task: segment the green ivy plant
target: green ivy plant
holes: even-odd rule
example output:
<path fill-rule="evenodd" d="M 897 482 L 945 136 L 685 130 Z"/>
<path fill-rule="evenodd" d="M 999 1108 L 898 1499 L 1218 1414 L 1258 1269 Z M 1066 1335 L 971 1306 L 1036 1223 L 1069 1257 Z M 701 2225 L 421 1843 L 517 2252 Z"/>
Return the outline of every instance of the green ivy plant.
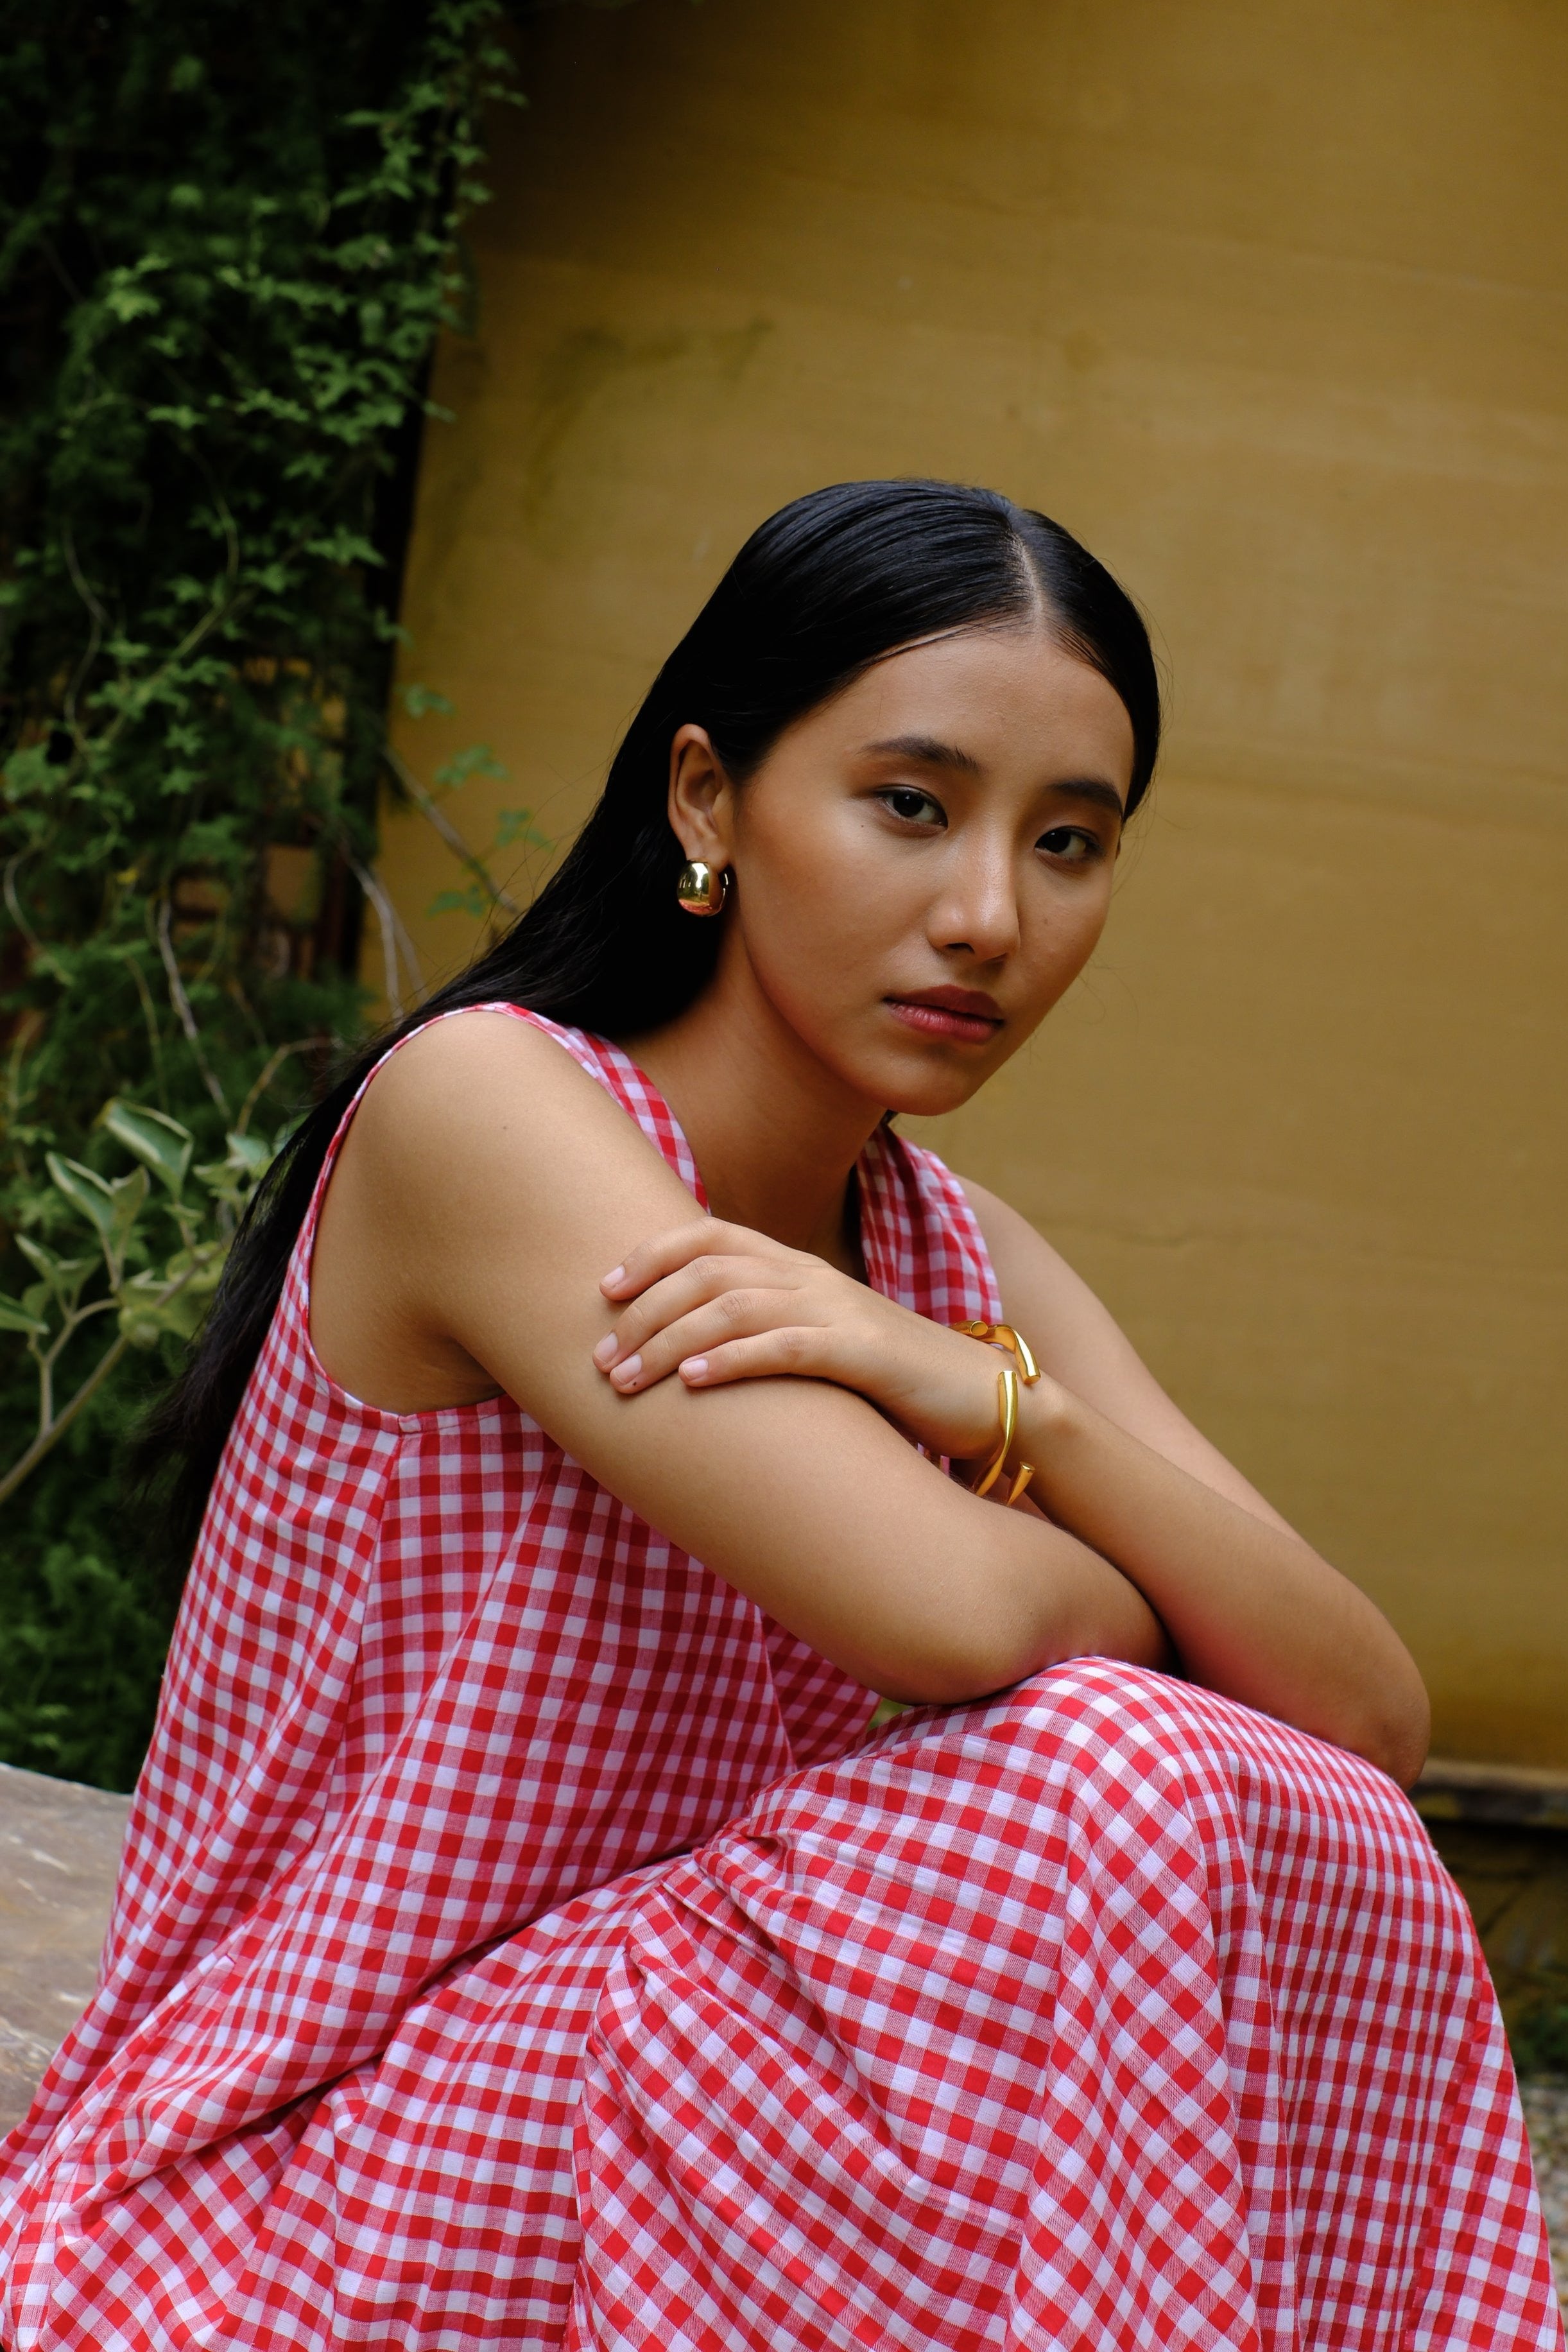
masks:
<path fill-rule="evenodd" d="M 245 1131 L 250 1105 L 226 1138 L 225 1157 L 193 1171 L 207 1199 L 187 1195 L 194 1143 L 189 1129 L 160 1111 L 112 1098 L 100 1111 L 97 1124 L 140 1163 L 123 1176 L 108 1178 L 79 1160 L 45 1154 L 50 1182 L 80 1228 L 75 1245 L 87 1254 L 63 1256 L 32 1234 L 17 1232 L 15 1245 L 37 1277 L 17 1298 L 0 1294 L 0 1330 L 22 1336 L 37 1370 L 37 1425 L 28 1445 L 0 1475 L 0 1505 L 6 1501 L 87 1407 L 129 1348 L 153 1349 L 166 1336 L 183 1345 L 194 1335 L 218 1282 L 227 1244 L 256 1183 L 271 1162 L 276 1148 Z M 115 1332 L 68 1400 L 56 1395 L 56 1370 L 74 1338 L 89 1323 L 108 1313 L 116 1318 Z M 177 1240 L 172 1252 L 157 1250 L 155 1230 L 160 1221 L 172 1224 Z M 101 1271 L 102 1295 L 83 1297 Z M 161 1194 L 153 1195 L 149 1171 L 160 1181 Z"/>
<path fill-rule="evenodd" d="M 215 1280 L 235 1220 L 270 1150 L 253 1130 L 287 1119 L 365 1018 L 358 971 L 361 911 L 382 926 L 395 982 L 397 921 L 373 876 L 377 797 L 385 785 L 426 807 L 491 908 L 502 897 L 434 794 L 390 755 L 384 731 L 400 560 L 431 344 L 443 321 L 462 330 L 474 300 L 459 223 L 478 200 L 482 110 L 512 95 L 501 0 L 277 0 L 265 11 L 239 0 L 0 0 L 0 298 L 8 369 L 0 395 L 0 1755 L 37 1768 L 126 1786 L 147 1738 L 179 1563 L 140 1558 L 111 1475 L 125 1433 L 172 1367 Z"/>

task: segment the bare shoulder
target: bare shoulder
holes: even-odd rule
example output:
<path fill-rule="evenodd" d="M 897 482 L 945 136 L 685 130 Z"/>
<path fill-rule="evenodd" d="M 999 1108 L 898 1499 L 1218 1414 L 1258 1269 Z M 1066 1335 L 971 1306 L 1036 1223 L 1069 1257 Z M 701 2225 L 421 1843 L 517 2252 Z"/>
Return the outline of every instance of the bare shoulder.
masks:
<path fill-rule="evenodd" d="M 388 1055 L 369 1087 L 355 1125 L 368 1132 L 393 1129 L 406 1143 L 453 1133 L 513 1132 L 542 1140 L 549 1118 L 564 1119 L 569 1131 L 601 1108 L 618 1108 L 561 1044 L 527 1020 L 487 1006 L 437 1018 Z"/>
<path fill-rule="evenodd" d="M 616 1100 L 550 1035 L 505 1013 L 478 1010 L 433 1023 L 392 1053 L 371 1077 L 326 1192 L 313 1260 L 311 1324 L 317 1353 L 331 1375 L 354 1396 L 389 1411 L 417 1412 L 466 1402 L 517 1382 L 550 1378 L 549 1335 L 592 1311 L 599 1276 L 636 1242 L 690 1220 L 696 1208 L 679 1179 Z"/>
<path fill-rule="evenodd" d="M 513 1200 L 517 1187 L 570 1190 L 588 1165 L 678 1181 L 628 1114 L 558 1041 L 528 1021 L 497 1010 L 476 1009 L 434 1022 L 392 1053 L 375 1075 L 356 1118 L 350 1138 L 361 1163 L 394 1175 L 409 1208 L 433 1202 L 450 1208 L 488 1194 L 500 1179 Z"/>

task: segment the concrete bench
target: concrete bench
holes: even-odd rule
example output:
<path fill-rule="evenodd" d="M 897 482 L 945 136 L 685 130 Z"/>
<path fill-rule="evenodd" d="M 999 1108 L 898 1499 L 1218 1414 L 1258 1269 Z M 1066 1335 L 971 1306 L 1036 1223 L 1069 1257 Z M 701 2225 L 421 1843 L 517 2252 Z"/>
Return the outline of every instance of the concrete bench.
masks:
<path fill-rule="evenodd" d="M 8 2132 L 25 2115 L 49 2058 L 90 1997 L 131 1801 L 126 1798 L 0 1765 L 0 2131 Z"/>

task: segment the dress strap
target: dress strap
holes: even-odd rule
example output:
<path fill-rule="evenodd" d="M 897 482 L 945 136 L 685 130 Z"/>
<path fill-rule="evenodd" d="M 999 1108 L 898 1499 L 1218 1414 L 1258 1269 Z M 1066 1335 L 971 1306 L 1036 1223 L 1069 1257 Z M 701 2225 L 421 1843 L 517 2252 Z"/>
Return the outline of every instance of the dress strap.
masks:
<path fill-rule="evenodd" d="M 996 1322 L 1003 1310 L 987 1244 L 959 1181 L 937 1156 L 883 1126 L 871 1139 L 859 1162 L 862 1239 L 868 1279 L 875 1289 L 930 1319 L 947 1325 L 968 1321 Z"/>
<path fill-rule="evenodd" d="M 710 1206 L 693 1154 L 674 1113 L 648 1076 L 623 1049 L 594 1033 L 557 1023 L 541 1014 L 510 1005 L 497 1008 L 516 1013 L 560 1044 L 578 1064 L 610 1093 L 658 1150 L 706 1212 Z"/>

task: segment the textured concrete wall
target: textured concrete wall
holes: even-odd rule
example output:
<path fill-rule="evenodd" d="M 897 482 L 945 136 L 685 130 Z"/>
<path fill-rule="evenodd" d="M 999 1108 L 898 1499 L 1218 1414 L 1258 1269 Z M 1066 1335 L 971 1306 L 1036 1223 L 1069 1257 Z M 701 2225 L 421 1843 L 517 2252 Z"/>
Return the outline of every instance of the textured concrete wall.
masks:
<path fill-rule="evenodd" d="M 408 672 L 453 696 L 457 716 L 403 726 L 402 747 L 423 774 L 458 743 L 488 739 L 511 773 L 450 803 L 483 842 L 498 809 L 527 802 L 553 837 L 576 824 L 648 677 L 748 527 L 784 498 L 835 477 L 918 470 L 988 480 L 1060 516 L 1116 568 L 1154 615 L 1174 686 L 1171 751 L 1094 970 L 1020 1062 L 936 1139 L 952 1160 L 1017 1201 L 1095 1282 L 1183 1403 L 1310 1534 L 1391 1608 L 1434 1684 L 1441 1747 L 1481 1758 L 1568 1763 L 1563 1386 L 1564 622 L 1568 620 L 1568 13 L 1547 0 L 642 0 L 623 13 L 549 12 L 525 54 L 530 110 L 503 127 L 494 205 L 476 223 L 480 331 L 445 347 L 435 388 L 457 419 L 429 435 L 410 584 Z M 383 870 L 432 969 L 465 954 L 475 924 L 421 912 L 456 873 L 419 821 L 393 820 Z"/>

